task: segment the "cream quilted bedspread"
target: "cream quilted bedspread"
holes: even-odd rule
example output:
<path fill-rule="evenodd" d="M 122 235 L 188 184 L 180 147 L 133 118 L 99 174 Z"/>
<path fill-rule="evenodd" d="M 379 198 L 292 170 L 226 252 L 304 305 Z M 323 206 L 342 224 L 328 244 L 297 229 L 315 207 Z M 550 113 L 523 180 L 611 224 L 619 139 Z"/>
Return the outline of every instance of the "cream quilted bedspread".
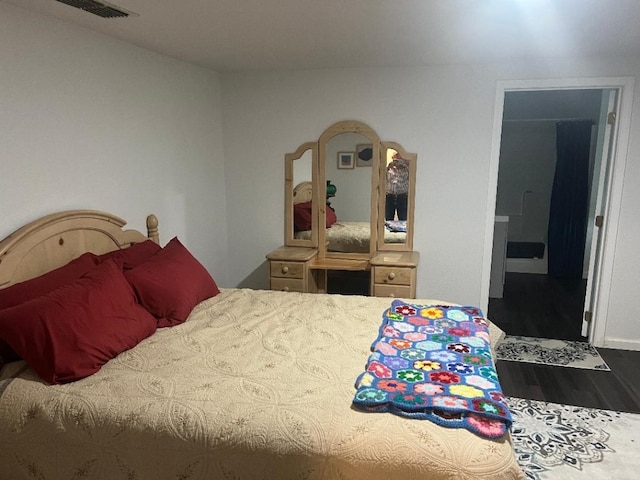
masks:
<path fill-rule="evenodd" d="M 327 250 L 335 252 L 360 253 L 368 253 L 370 248 L 370 222 L 342 222 L 338 221 L 325 231 L 326 233 Z M 406 239 L 406 233 L 385 231 L 385 243 L 403 243 Z M 311 239 L 311 231 L 300 231 L 296 233 L 296 238 L 303 239 Z"/>
<path fill-rule="evenodd" d="M 0 479 L 26 479 L 69 480 L 78 478 L 111 480 L 206 479 L 351 479 L 355 480 L 398 479 L 487 479 L 494 480 L 523 478 L 515 459 L 509 439 L 491 442 L 465 430 L 446 429 L 427 421 L 412 420 L 385 413 L 364 413 L 351 408 L 355 378 L 363 371 L 384 310 L 392 299 L 331 295 L 321 295 L 230 289 L 196 307 L 185 324 L 161 330 L 131 350 L 108 362 L 99 373 L 70 385 L 46 386 L 20 361 L 5 367 L 0 385 Z M 5 379 L 13 372 L 22 370 L 10 383 Z M 492 333 L 494 340 L 502 333 L 494 327 Z"/>

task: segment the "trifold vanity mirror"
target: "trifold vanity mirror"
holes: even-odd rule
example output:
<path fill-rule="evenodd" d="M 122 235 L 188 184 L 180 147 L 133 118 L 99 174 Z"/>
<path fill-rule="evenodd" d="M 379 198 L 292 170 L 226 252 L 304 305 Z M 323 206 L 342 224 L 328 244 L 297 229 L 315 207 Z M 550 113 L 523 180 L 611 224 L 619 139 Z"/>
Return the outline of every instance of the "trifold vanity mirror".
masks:
<path fill-rule="evenodd" d="M 316 141 L 302 144 L 296 151 L 285 156 L 285 245 L 267 255 L 270 262 L 270 289 L 322 293 L 327 292 L 327 272 L 370 272 L 368 293 L 372 295 L 415 298 L 418 253 L 413 251 L 416 169 L 417 155 L 407 152 L 399 143 L 382 141 L 373 129 L 360 121 L 342 121 L 328 127 Z"/>

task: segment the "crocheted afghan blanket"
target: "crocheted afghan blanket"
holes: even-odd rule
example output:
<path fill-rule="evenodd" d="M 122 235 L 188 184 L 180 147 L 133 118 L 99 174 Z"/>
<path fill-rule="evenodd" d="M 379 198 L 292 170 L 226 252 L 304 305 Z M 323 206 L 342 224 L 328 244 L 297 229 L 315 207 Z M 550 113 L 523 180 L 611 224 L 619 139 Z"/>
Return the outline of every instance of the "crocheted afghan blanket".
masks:
<path fill-rule="evenodd" d="M 387 412 L 415 419 L 426 419 L 446 427 L 467 429 L 485 438 L 500 438 L 507 434 L 512 422 L 511 416 L 499 383 L 491 352 L 488 324 L 480 309 L 468 306 L 414 305 L 393 299 L 392 306 L 383 313 L 383 321 L 364 372 L 357 379 L 354 406 L 367 412 Z"/>

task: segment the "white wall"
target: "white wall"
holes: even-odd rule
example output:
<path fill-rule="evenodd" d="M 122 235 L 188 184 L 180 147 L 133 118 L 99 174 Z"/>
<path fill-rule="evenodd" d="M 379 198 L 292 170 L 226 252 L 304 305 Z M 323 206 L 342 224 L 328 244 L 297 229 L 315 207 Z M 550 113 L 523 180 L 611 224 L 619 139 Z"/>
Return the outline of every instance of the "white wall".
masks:
<path fill-rule="evenodd" d="M 0 239 L 27 222 L 48 213 L 68 209 L 97 209 L 116 214 L 129 222 L 128 227 L 144 231 L 146 214 L 153 212 L 159 217 L 162 244 L 177 235 L 223 286 L 228 283 L 226 205 L 222 143 L 220 80 L 217 74 L 60 22 L 0 2 Z"/>
<path fill-rule="evenodd" d="M 480 305 L 485 232 L 485 218 L 490 197 L 489 179 L 496 87 L 498 80 L 601 76 L 636 76 L 640 74 L 640 58 L 621 58 L 498 64 L 437 66 L 421 68 L 313 70 L 223 74 L 224 131 L 230 219 L 241 218 L 241 222 L 229 222 L 229 236 L 237 247 L 230 250 L 231 282 L 258 287 L 266 287 L 267 277 L 264 255 L 283 243 L 283 157 L 304 142 L 316 139 L 325 128 L 335 121 L 353 119 L 364 121 L 374 128 L 383 140 L 396 140 L 409 151 L 418 153 L 415 248 L 421 253 L 417 286 L 418 297 L 435 298 Z M 637 246 L 640 236 L 637 214 L 640 204 L 640 191 L 633 186 L 640 185 L 640 106 L 635 101 L 624 187 L 609 312 L 608 337 L 619 337 L 640 342 L 640 320 L 629 314 L 635 305 L 637 274 L 640 269 L 640 255 Z M 250 229 L 260 234 L 246 234 Z"/>
<path fill-rule="evenodd" d="M 502 130 L 496 211 L 497 216 L 509 216 L 508 241 L 542 242 L 546 244 L 550 206 L 556 159 L 556 126 L 554 121 L 526 121 L 503 122 Z"/>
<path fill-rule="evenodd" d="M 144 216 L 152 211 L 159 216 L 163 243 L 177 234 L 224 286 L 267 287 L 265 254 L 283 243 L 283 156 L 305 141 L 314 140 L 329 124 L 342 119 L 359 119 L 371 125 L 384 140 L 397 140 L 409 151 L 419 153 L 415 247 L 422 254 L 418 274 L 418 295 L 480 305 L 486 218 L 489 199 L 493 198 L 489 183 L 496 85 L 499 80 L 544 78 L 640 75 L 640 58 L 618 58 L 416 68 L 308 70 L 218 75 L 0 2 L 0 237 L 44 214 L 68 208 L 93 208 L 112 212 L 130 221 L 131 228 L 144 229 Z M 640 322 L 634 312 L 640 257 L 640 223 L 637 219 L 640 206 L 640 103 L 634 102 L 628 153 L 623 188 L 613 271 L 606 338 L 640 344 Z"/>

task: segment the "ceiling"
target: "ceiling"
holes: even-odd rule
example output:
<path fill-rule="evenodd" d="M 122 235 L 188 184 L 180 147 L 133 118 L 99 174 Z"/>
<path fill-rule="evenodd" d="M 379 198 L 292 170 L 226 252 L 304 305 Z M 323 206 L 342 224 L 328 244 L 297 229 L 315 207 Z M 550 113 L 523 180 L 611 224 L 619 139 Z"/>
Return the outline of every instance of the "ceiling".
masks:
<path fill-rule="evenodd" d="M 495 62 L 544 57 L 566 57 L 604 55 L 640 55 L 640 1 L 634 0 L 203 0 L 109 0 L 113 4 L 139 15 L 122 18 L 104 19 L 53 0 L 0 0 L 7 4 L 48 15 L 156 52 L 221 72 L 263 69 L 366 67 Z"/>

